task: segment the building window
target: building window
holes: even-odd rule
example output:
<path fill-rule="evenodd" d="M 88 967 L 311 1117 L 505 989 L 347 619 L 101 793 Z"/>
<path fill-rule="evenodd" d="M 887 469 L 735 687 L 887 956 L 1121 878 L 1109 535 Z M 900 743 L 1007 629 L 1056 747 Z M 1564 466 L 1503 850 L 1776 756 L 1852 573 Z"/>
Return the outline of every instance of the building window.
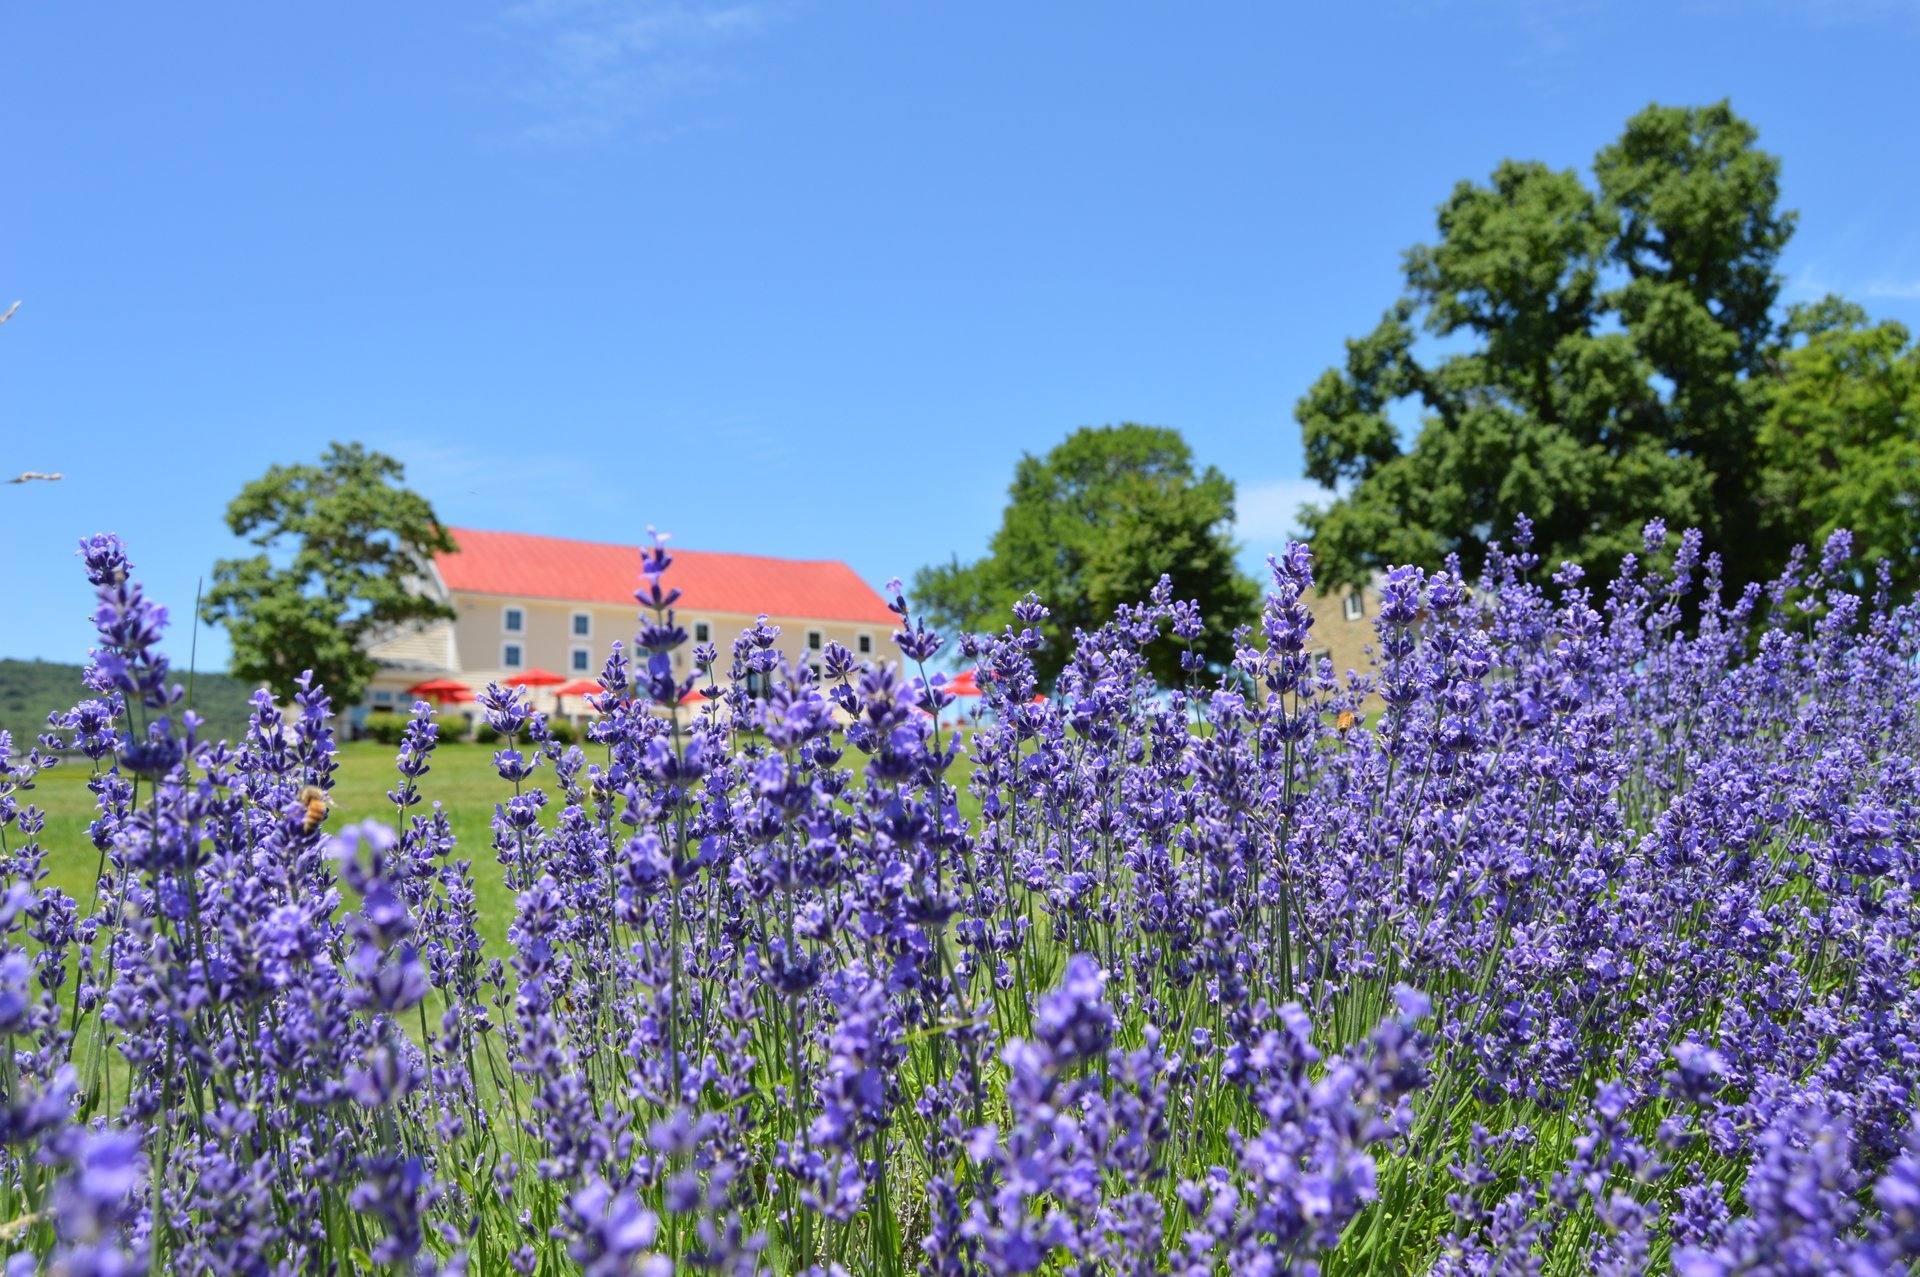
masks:
<path fill-rule="evenodd" d="M 571 663 L 571 670 L 578 673 L 585 673 L 591 669 L 592 652 L 589 648 L 576 646 L 571 649 L 570 657 Z"/>
<path fill-rule="evenodd" d="M 814 651 L 821 651 L 824 645 L 824 634 L 818 630 L 808 630 L 806 635 L 808 649 Z"/>
<path fill-rule="evenodd" d="M 502 652 L 502 666 L 507 669 L 518 669 L 522 666 L 523 654 L 521 645 L 517 643 L 508 643 L 503 645 Z"/>
<path fill-rule="evenodd" d="M 377 704 L 391 704 L 393 700 L 393 693 L 389 690 L 376 690 L 373 694 L 373 701 Z"/>
<path fill-rule="evenodd" d="M 503 631 L 507 633 L 520 633 L 524 631 L 524 613 L 522 609 L 517 607 L 505 607 L 503 611 Z"/>
<path fill-rule="evenodd" d="M 590 613 L 584 612 L 574 612 L 571 618 L 571 631 L 574 636 L 583 638 L 590 637 L 592 632 L 592 618 Z"/>
<path fill-rule="evenodd" d="M 857 636 L 857 650 L 860 655 L 871 655 L 873 650 L 873 638 L 871 634 L 862 633 Z"/>
<path fill-rule="evenodd" d="M 1343 599 L 1343 614 L 1345 621 L 1358 621 L 1364 617 L 1364 603 L 1363 596 L 1357 589 L 1346 594 Z"/>
<path fill-rule="evenodd" d="M 711 641 L 711 627 L 709 623 L 704 621 L 696 621 L 694 625 L 694 638 L 697 643 L 707 643 Z"/>

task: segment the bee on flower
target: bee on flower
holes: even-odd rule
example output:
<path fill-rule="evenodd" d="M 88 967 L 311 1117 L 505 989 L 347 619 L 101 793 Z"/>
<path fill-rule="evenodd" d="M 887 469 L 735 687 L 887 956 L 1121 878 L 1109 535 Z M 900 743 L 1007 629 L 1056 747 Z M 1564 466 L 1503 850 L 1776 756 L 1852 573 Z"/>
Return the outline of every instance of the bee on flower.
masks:
<path fill-rule="evenodd" d="M 333 804 L 329 795 L 317 785 L 307 785 L 300 790 L 297 801 L 302 810 L 302 832 L 313 833 L 327 817 Z"/>

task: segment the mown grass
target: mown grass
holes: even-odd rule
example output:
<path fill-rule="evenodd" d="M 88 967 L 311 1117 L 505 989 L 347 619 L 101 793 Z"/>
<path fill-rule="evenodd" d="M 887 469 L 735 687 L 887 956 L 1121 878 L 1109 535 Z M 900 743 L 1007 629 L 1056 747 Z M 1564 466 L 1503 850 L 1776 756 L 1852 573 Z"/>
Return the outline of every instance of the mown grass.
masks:
<path fill-rule="evenodd" d="M 503 880 L 503 870 L 491 852 L 491 826 L 495 805 L 511 795 L 512 787 L 499 779 L 493 764 L 494 747 L 450 742 L 434 751 L 431 771 L 419 781 L 425 802 L 414 811 L 429 811 L 433 802 L 442 805 L 457 840 L 458 856 L 472 861 L 480 932 L 491 957 L 508 957 L 506 934 L 513 917 L 514 899 Z M 99 858 L 87 830 L 96 815 L 94 796 L 87 786 L 93 767 L 85 758 L 69 757 L 39 776 L 32 791 L 21 797 L 46 812 L 46 825 L 39 841 L 46 851 L 47 885 L 63 890 L 85 910 L 94 897 Z M 330 829 L 371 818 L 397 825 L 401 816 L 386 795 L 399 781 L 394 766 L 397 749 L 371 740 L 342 744 L 328 825 Z M 963 754 L 949 776 L 961 792 L 961 809 L 970 818 L 977 815 L 978 804 L 965 790 L 970 767 Z M 552 773 L 543 765 L 529 784 L 551 784 Z M 583 747 L 592 761 L 603 751 L 591 744 Z M 846 765 L 859 769 L 860 755 L 851 752 Z M 549 824 L 558 811 L 549 807 Z"/>
<path fill-rule="evenodd" d="M 513 901 L 502 880 L 502 872 L 489 851 L 494 804 L 512 791 L 494 773 L 491 748 L 451 743 L 437 750 L 421 787 L 428 803 L 441 803 L 459 840 L 460 856 L 472 859 L 483 936 L 491 950 L 504 955 L 506 930 L 512 916 Z M 98 857 L 87 831 L 95 815 L 94 796 L 86 784 L 93 771 L 85 758 L 68 758 L 41 775 L 26 799 L 46 812 L 46 827 L 39 840 L 46 851 L 47 885 L 62 889 L 84 908 L 93 897 Z M 341 746 L 329 828 L 371 818 L 397 824 L 396 809 L 386 794 L 396 783 L 395 748 L 367 740 Z"/>

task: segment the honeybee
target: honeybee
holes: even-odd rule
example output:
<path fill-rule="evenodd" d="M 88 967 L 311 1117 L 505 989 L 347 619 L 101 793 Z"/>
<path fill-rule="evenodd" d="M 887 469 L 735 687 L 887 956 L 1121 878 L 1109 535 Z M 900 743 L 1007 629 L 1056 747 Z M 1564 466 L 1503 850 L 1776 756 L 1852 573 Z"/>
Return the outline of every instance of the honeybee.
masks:
<path fill-rule="evenodd" d="M 303 832 L 311 833 L 324 821 L 332 806 L 332 801 L 326 792 L 317 786 L 307 784 L 299 793 L 297 802 L 304 808 L 302 824 Z"/>
<path fill-rule="evenodd" d="M 1350 731 L 1356 726 L 1358 721 L 1357 716 L 1352 710 L 1343 710 L 1338 715 L 1336 721 L 1336 728 L 1339 733 L 1344 734 Z"/>

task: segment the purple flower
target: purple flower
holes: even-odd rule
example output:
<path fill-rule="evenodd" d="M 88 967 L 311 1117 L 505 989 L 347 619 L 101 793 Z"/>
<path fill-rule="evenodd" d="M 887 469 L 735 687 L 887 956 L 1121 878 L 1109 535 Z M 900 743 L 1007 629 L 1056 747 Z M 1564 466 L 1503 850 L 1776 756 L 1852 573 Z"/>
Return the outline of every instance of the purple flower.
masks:
<path fill-rule="evenodd" d="M 1846 537 L 1796 558 L 1770 587 L 1730 582 L 1696 533 L 1622 529 L 1611 581 L 1568 564 L 1542 580 L 1524 519 L 1472 579 L 1453 558 L 1382 574 L 1372 664 L 1344 680 L 1314 655 L 1312 553 L 1295 542 L 1271 559 L 1269 602 L 1224 670 L 1189 661 L 1162 687 L 1152 645 L 1192 640 L 1206 621 L 1166 583 L 1083 634 L 1044 698 L 1034 668 L 1048 613 L 1029 595 L 999 632 L 953 637 L 983 693 L 958 735 L 933 716 L 953 698 L 946 678 L 824 646 L 820 669 L 790 660 L 764 617 L 720 653 L 694 649 L 710 704 L 687 714 L 673 561 L 661 536 L 642 553 L 635 634 L 614 650 L 588 747 L 568 749 L 516 688 L 485 693 L 502 790 L 481 830 L 436 803 L 448 775 L 432 707 L 415 706 L 395 761 L 392 822 L 309 829 L 310 790 L 342 792 L 330 703 L 308 682 L 285 708 L 261 693 L 240 741 L 204 742 L 168 680 L 162 610 L 143 597 L 117 540 L 85 544 L 100 641 L 84 700 L 23 754 L 0 733 L 0 1191 L 30 1223 L 11 1241 L 45 1272 L 290 1271 L 377 1265 L 420 1272 L 884 1270 L 917 1243 L 925 1272 L 1282 1273 L 1388 1265 L 1452 1275 L 1557 1271 L 1775 1274 L 1903 1271 L 1920 1257 L 1920 1156 L 1913 1141 L 1920 1017 L 1920 607 L 1850 561 Z M 81 846 L 35 806 L 35 779 L 71 744 L 97 806 Z M 913 665 L 946 650 L 893 587 L 898 643 Z M 97 865 L 80 902 L 50 884 Z"/>
<path fill-rule="evenodd" d="M 563 1207 L 564 1230 L 556 1229 L 556 1235 L 572 1237 L 567 1253 L 588 1277 L 666 1277 L 674 1270 L 668 1257 L 649 1253 L 659 1233 L 659 1222 L 654 1213 L 641 1207 L 629 1192 L 615 1192 L 604 1180 L 594 1179 L 573 1193 Z"/>

